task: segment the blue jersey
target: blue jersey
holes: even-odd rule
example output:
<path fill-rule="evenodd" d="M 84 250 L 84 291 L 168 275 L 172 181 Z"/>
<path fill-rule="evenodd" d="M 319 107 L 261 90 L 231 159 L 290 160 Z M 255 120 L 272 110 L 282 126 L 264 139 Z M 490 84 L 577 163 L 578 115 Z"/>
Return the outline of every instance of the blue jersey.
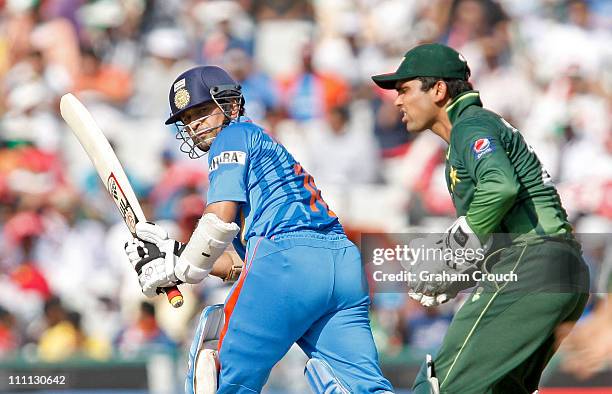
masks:
<path fill-rule="evenodd" d="M 239 254 L 244 258 L 244 246 L 251 236 L 261 236 L 269 238 L 277 234 L 305 230 L 329 233 L 343 234 L 343 229 L 334 213 L 328 208 L 312 178 L 283 146 L 276 142 L 258 126 L 241 117 L 239 122 L 233 123 L 223 129 L 217 136 L 211 146 L 208 157 L 209 171 L 209 186 L 207 198 L 207 204 L 223 201 L 234 201 L 241 204 L 236 222 L 241 226 L 240 236 L 234 241 L 234 245 Z"/>

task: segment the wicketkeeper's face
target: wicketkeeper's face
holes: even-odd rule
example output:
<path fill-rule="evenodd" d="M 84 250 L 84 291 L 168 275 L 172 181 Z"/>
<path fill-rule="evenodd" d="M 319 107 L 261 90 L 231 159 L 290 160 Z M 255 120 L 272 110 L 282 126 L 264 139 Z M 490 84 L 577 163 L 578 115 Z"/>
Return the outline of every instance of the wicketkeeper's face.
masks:
<path fill-rule="evenodd" d="M 436 102 L 431 89 L 426 92 L 421 89 L 421 81 L 414 79 L 415 80 L 401 81 L 396 84 L 396 88 L 398 95 L 393 104 L 399 109 L 402 114 L 402 122 L 405 123 L 407 130 L 411 132 L 420 132 L 431 128 L 440 109 Z"/>

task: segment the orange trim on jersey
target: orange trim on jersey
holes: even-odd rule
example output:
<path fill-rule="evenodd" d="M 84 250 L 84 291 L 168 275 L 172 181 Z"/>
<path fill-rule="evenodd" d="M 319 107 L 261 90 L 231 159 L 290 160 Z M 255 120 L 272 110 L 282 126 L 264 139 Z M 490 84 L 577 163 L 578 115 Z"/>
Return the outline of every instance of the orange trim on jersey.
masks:
<path fill-rule="evenodd" d="M 330 209 L 329 208 L 328 204 L 323 200 L 320 189 L 319 191 L 318 189 L 318 194 L 317 198 L 325 207 L 329 216 L 333 217 L 337 217 L 337 215 Z"/>
<path fill-rule="evenodd" d="M 315 183 L 314 179 L 309 173 L 308 174 L 298 162 L 294 166 L 294 171 L 296 175 L 304 175 L 304 187 L 309 191 L 311 195 L 310 200 L 310 207 L 313 212 L 318 212 L 319 210 L 316 204 L 317 201 L 323 205 L 328 215 L 332 217 L 338 217 L 335 213 L 329 209 L 329 207 L 322 197 L 321 192 L 317 187 Z"/>
<path fill-rule="evenodd" d="M 312 186 L 311 184 L 312 176 L 311 178 L 310 174 L 305 174 L 304 181 L 304 187 L 311 193 L 310 202 L 310 207 L 313 212 L 317 212 L 318 208 L 315 203 L 317 196 L 317 189 Z M 312 181 L 313 184 L 315 182 L 313 181 Z"/>
<path fill-rule="evenodd" d="M 248 253 L 247 258 L 244 265 L 245 269 L 242 273 L 237 284 L 232 293 L 227 301 L 224 306 L 224 325 L 222 330 L 220 334 L 218 345 L 218 351 L 220 352 L 223 341 L 229 325 L 229 321 L 233 312 L 241 291 L 250 267 L 248 263 Z M 251 257 L 251 266 L 260 243 L 263 238 L 260 238 L 255 246 L 253 253 Z"/>

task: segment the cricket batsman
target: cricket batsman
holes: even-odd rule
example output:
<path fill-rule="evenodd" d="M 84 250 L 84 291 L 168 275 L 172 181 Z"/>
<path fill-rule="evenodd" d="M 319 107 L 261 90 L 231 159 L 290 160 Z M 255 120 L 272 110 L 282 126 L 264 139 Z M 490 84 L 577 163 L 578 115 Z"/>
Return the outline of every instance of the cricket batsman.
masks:
<path fill-rule="evenodd" d="M 497 274 L 514 273 L 518 280 L 497 281 L 493 280 L 481 281 L 456 314 L 436 357 L 426 361 L 415 382 L 414 393 L 531 393 L 537 390 L 541 373 L 554 352 L 555 330 L 559 325 L 577 320 L 583 311 L 589 292 L 588 271 L 555 188 L 536 155 L 517 130 L 500 116 L 483 108 L 479 94 L 468 81 L 470 70 L 464 57 L 449 47 L 438 44 L 424 44 L 409 50 L 395 73 L 372 76 L 379 88 L 397 90 L 396 105 L 409 132 L 418 133 L 428 129 L 448 143 L 446 154 L 446 181 L 458 218 L 445 233 L 418 240 L 417 245 L 449 250 L 463 256 L 468 249 L 485 251 L 480 258 L 458 260 L 443 258 L 419 259 L 407 268 L 414 273 L 423 271 L 450 274 L 460 274 L 478 271 Z M 427 281 L 416 275 L 416 280 L 409 282 L 410 295 L 426 306 L 433 306 L 453 298 L 461 291 L 473 286 L 475 282 Z"/>
<path fill-rule="evenodd" d="M 223 69 L 213 66 L 200 66 L 188 70 L 179 76 L 171 86 L 169 96 L 171 115 L 165 124 L 177 124 L 177 136 L 183 140 L 182 150 L 193 159 L 208 153 L 209 185 L 206 210 L 186 246 L 168 238 L 167 231 L 152 223 L 139 223 L 136 229 L 137 237 L 129 242 L 125 250 L 139 274 L 139 282 L 145 295 L 155 296 L 157 289 L 183 283 L 197 284 L 212 272 L 215 262 L 229 259 L 224 252 L 231 242 L 246 264 L 225 303 L 218 341 L 218 384 L 198 379 L 210 370 L 210 359 L 198 359 L 203 342 L 215 334 L 213 314 L 203 311 L 191 350 L 186 387 L 187 393 L 259 393 L 273 367 L 296 342 L 309 358 L 305 373 L 314 391 L 318 393 L 391 393 L 392 386 L 381 374 L 368 316 L 369 296 L 358 248 L 348 240 L 338 219 L 325 202 L 313 179 L 287 150 L 244 116 L 244 101 L 240 86 Z M 148 259 L 141 240 L 155 243 L 164 254 L 162 258 Z"/>

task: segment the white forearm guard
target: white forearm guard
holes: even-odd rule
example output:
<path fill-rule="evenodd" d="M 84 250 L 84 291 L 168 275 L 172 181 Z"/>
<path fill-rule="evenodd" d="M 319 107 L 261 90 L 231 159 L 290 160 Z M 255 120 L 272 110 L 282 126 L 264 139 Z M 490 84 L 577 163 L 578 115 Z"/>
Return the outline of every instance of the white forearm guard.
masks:
<path fill-rule="evenodd" d="M 239 226 L 234 223 L 225 223 L 213 213 L 207 213 L 200 220 L 184 250 L 181 254 L 174 271 L 177 278 L 186 283 L 197 283 L 204 279 L 212 269 L 214 262 L 218 259 L 240 230 Z"/>

